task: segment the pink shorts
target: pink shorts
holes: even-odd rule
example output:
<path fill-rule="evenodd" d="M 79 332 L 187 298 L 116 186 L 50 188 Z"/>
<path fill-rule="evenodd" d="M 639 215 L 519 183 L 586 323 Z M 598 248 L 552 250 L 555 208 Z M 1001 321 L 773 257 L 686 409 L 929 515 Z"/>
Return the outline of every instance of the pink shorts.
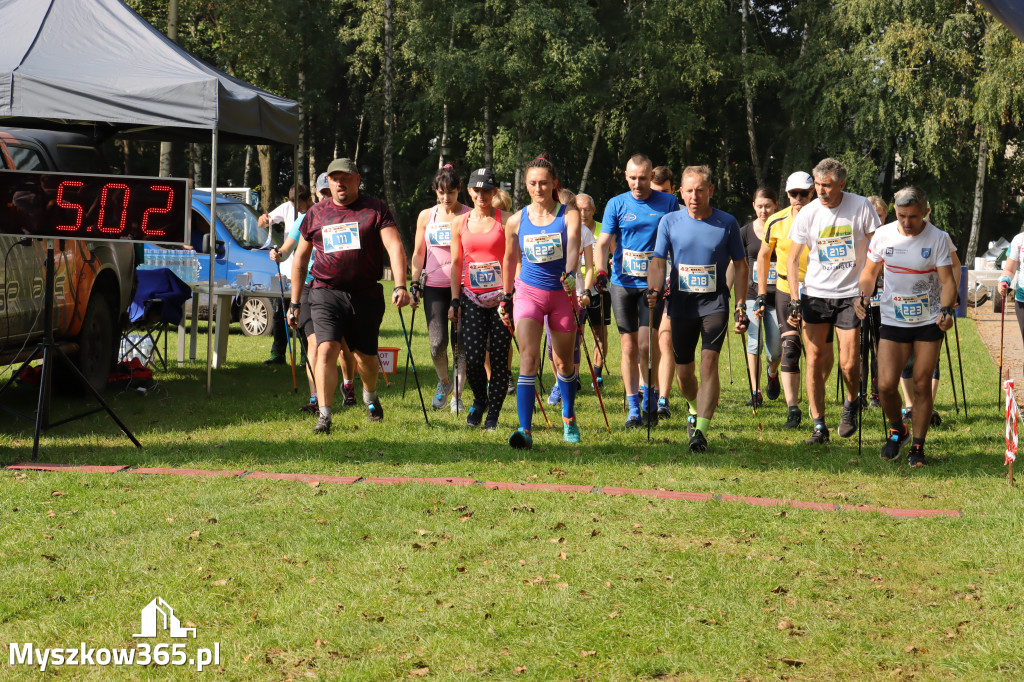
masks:
<path fill-rule="evenodd" d="M 513 317 L 516 324 L 522 319 L 526 318 L 533 319 L 543 326 L 545 316 L 547 316 L 549 329 L 555 332 L 567 333 L 576 331 L 577 327 L 573 307 L 577 304 L 561 289 L 551 291 L 531 286 L 517 279 L 513 307 Z"/>

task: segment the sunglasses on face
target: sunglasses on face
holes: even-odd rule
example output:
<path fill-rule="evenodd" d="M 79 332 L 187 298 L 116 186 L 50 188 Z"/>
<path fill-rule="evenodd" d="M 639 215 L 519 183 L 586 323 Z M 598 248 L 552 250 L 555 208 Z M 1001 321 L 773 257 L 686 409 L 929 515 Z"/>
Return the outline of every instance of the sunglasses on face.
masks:
<path fill-rule="evenodd" d="M 810 189 L 806 190 L 793 190 L 786 193 L 791 197 L 796 197 L 807 198 L 810 194 Z"/>

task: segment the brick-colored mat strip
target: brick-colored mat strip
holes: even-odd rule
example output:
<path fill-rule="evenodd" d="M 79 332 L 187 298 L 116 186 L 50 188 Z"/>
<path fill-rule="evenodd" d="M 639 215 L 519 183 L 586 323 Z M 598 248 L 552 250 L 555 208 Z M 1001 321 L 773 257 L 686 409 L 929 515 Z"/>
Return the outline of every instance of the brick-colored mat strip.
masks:
<path fill-rule="evenodd" d="M 343 485 L 364 484 L 389 485 L 419 484 L 464 487 L 477 486 L 492 490 L 553 492 L 618 496 L 636 496 L 660 499 L 699 502 L 715 501 L 760 506 L 838 512 L 872 512 L 890 516 L 907 518 L 946 517 L 960 518 L 962 514 L 957 510 L 910 509 L 870 506 L 858 506 L 784 499 L 676 491 L 598 486 L 484 481 L 461 477 L 370 477 L 266 472 L 239 470 L 214 470 L 167 468 L 132 468 L 127 465 L 102 466 L 37 463 L 24 462 L 6 466 L 7 471 L 71 471 L 79 473 L 136 473 L 140 474 L 280 480 Z"/>

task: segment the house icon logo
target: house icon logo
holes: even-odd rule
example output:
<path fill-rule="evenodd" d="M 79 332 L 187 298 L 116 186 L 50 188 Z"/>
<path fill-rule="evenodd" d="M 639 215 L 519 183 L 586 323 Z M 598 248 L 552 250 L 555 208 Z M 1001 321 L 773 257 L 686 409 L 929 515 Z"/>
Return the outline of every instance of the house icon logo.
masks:
<path fill-rule="evenodd" d="M 158 629 L 168 630 L 171 638 L 185 638 L 190 634 L 194 639 L 196 635 L 196 628 L 183 628 L 179 620 L 174 614 L 172 607 L 160 597 L 156 597 L 141 612 L 141 633 L 132 635 L 136 637 L 155 637 Z"/>

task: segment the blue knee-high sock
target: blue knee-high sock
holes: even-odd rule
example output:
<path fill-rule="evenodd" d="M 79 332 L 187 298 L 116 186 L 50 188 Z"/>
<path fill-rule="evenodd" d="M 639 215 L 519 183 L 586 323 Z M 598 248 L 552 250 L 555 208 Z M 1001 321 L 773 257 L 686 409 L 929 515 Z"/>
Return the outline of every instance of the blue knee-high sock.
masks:
<path fill-rule="evenodd" d="M 563 417 L 570 418 L 575 416 L 575 404 L 576 390 L 578 377 L 576 371 L 570 377 L 565 377 L 556 372 L 556 378 L 562 397 L 563 413 Z"/>
<path fill-rule="evenodd" d="M 628 409 L 628 417 L 639 417 L 640 413 L 640 401 L 639 394 L 634 394 L 632 395 L 627 395 Z"/>
<path fill-rule="evenodd" d="M 518 379 L 516 395 L 518 419 L 519 417 L 520 427 L 528 431 L 532 431 L 532 421 L 534 409 L 534 403 L 536 395 L 536 375 L 528 376 L 520 374 Z"/>

